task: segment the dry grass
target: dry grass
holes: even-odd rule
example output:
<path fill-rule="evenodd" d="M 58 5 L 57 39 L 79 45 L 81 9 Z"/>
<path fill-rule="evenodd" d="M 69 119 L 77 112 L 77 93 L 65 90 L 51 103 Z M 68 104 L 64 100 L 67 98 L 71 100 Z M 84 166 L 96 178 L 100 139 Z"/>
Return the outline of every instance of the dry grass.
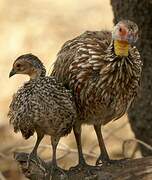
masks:
<path fill-rule="evenodd" d="M 22 139 L 21 135 L 16 135 L 8 124 L 7 112 L 9 103 L 12 95 L 27 78 L 23 76 L 16 76 L 12 79 L 8 79 L 8 75 L 15 58 L 23 53 L 31 52 L 39 56 L 43 60 L 49 71 L 53 61 L 62 44 L 67 40 L 87 30 L 112 29 L 112 20 L 113 16 L 110 4 L 108 0 L 97 1 L 85 0 L 81 1 L 65 0 L 60 1 L 50 0 L 28 0 L 24 1 L 14 0 L 0 0 L 0 21 L 1 25 L 0 42 L 0 47 L 1 51 L 0 58 L 0 91 L 1 89 L 0 98 L 0 173 L 0 179 L 19 180 L 24 179 L 19 171 L 17 166 L 12 157 L 13 152 L 22 148 L 22 151 L 30 151 L 35 139 L 34 137 L 27 141 Z M 107 147 L 111 156 L 115 158 L 122 158 L 124 152 L 126 156 L 140 156 L 139 152 L 134 155 L 133 152 L 136 148 L 136 143 L 131 143 L 125 144 L 125 149 L 122 153 L 122 144 L 127 139 L 133 138 L 133 134 L 130 129 L 126 116 L 121 119 L 104 127 L 103 131 Z M 61 140 L 58 153 L 59 163 L 62 167 L 67 168 L 73 165 L 77 162 L 77 158 L 76 147 L 73 135 L 72 133 L 71 135 Z M 96 137 L 92 128 L 85 125 L 82 139 L 87 161 L 90 163 L 94 163 L 99 151 Z M 41 147 L 39 150 L 40 156 L 49 160 L 51 151 L 49 146 L 50 142 L 49 136 L 43 140 Z"/>

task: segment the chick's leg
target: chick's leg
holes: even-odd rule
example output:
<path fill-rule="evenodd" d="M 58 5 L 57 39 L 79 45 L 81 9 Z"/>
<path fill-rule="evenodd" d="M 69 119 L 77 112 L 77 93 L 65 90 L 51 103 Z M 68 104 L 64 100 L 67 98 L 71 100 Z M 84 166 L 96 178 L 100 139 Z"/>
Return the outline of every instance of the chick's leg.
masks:
<path fill-rule="evenodd" d="M 101 131 L 101 125 L 100 124 L 98 125 L 94 125 L 94 128 L 98 139 L 100 150 L 100 155 L 96 162 L 96 165 L 99 165 L 101 160 L 101 163 L 108 162 L 110 161 L 109 156 L 104 143 L 103 137 Z"/>
<path fill-rule="evenodd" d="M 32 151 L 29 155 L 27 163 L 27 166 L 28 168 L 31 160 L 36 158 L 37 156 L 37 149 L 40 143 L 44 136 L 44 134 L 40 132 L 37 132 L 37 140 L 35 145 Z"/>
<path fill-rule="evenodd" d="M 51 170 L 51 175 L 53 175 L 54 174 L 56 170 L 60 172 L 65 175 L 64 169 L 63 171 L 60 167 L 57 166 L 56 155 L 56 151 L 58 143 L 60 139 L 61 138 L 57 137 L 51 136 L 51 141 L 53 153 L 52 157 Z"/>

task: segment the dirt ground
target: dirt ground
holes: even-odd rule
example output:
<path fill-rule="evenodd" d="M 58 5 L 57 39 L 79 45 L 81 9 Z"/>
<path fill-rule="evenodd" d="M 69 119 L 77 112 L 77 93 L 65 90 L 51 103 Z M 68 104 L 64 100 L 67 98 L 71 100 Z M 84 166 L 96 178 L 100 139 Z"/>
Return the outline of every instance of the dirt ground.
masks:
<path fill-rule="evenodd" d="M 60 1 L 50 0 L 28 0 L 24 1 L 16 0 L 0 0 L 0 47 L 1 51 L 0 56 L 0 180 L 23 180 L 25 179 L 21 174 L 17 165 L 13 159 L 13 151 L 24 151 L 30 152 L 34 142 L 35 142 L 35 136 L 26 141 L 22 137 L 20 134 L 15 134 L 9 124 L 7 116 L 8 107 L 13 93 L 29 78 L 25 76 L 17 76 L 17 75 L 10 79 L 8 77 L 12 64 L 16 57 L 22 54 L 31 52 L 42 59 L 47 68 L 48 74 L 59 50 L 64 42 L 74 37 L 87 30 L 97 30 L 106 29 L 111 30 L 113 25 L 112 21 L 113 15 L 109 0 L 104 0 L 100 1 L 96 0 L 79 0 L 75 1 L 71 0 L 64 0 Z M 103 127 L 104 138 L 109 152 L 112 158 L 133 157 L 140 157 L 140 152 L 136 146 L 136 142 L 133 140 L 134 136 L 130 128 L 126 115 L 115 122 L 111 122 L 107 126 Z M 66 138 L 62 138 L 58 148 L 58 162 L 60 166 L 67 169 L 71 166 L 75 165 L 77 161 L 77 151 L 73 133 Z M 84 152 L 87 160 L 90 164 L 94 164 L 99 152 L 99 150 L 96 137 L 93 128 L 88 126 L 84 126 L 82 139 Z M 39 154 L 42 158 L 47 159 L 51 158 L 50 137 L 45 137 L 39 149 Z"/>

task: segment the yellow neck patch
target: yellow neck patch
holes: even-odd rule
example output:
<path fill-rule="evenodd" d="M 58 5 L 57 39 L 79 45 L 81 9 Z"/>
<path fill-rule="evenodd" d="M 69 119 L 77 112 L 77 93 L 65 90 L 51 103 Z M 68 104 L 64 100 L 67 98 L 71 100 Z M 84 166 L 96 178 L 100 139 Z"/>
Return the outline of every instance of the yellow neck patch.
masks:
<path fill-rule="evenodd" d="M 128 56 L 129 45 L 127 41 L 114 40 L 114 50 L 116 55 L 121 56 Z"/>

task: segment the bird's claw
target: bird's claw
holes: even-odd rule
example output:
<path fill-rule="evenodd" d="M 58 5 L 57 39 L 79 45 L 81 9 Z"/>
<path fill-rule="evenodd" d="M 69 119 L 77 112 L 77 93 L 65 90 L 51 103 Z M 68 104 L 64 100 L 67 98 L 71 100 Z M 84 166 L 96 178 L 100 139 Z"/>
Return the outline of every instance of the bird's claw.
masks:
<path fill-rule="evenodd" d="M 30 166 L 30 162 L 33 160 L 37 159 L 37 158 L 36 154 L 31 152 L 28 157 L 27 162 L 27 166 L 26 166 L 28 170 Z"/>
<path fill-rule="evenodd" d="M 96 163 L 97 167 L 99 165 L 103 165 L 105 163 L 109 162 L 111 160 L 107 157 L 105 157 L 107 158 L 103 157 L 103 155 L 100 155 L 97 160 Z"/>
<path fill-rule="evenodd" d="M 113 164 L 122 165 L 125 160 L 127 160 L 127 159 L 113 160 L 112 160 L 108 158 L 104 158 L 101 156 L 99 156 L 96 162 L 96 165 L 112 165 Z"/>
<path fill-rule="evenodd" d="M 79 164 L 75 166 L 70 168 L 70 171 L 77 171 L 86 170 L 88 171 L 97 169 L 101 168 L 97 166 L 93 166 L 86 164 L 88 163 L 79 163 Z"/>
<path fill-rule="evenodd" d="M 54 175 L 56 171 L 60 173 L 62 176 L 67 178 L 67 175 L 65 171 L 56 165 L 52 165 L 50 174 L 51 174 L 52 177 Z"/>

